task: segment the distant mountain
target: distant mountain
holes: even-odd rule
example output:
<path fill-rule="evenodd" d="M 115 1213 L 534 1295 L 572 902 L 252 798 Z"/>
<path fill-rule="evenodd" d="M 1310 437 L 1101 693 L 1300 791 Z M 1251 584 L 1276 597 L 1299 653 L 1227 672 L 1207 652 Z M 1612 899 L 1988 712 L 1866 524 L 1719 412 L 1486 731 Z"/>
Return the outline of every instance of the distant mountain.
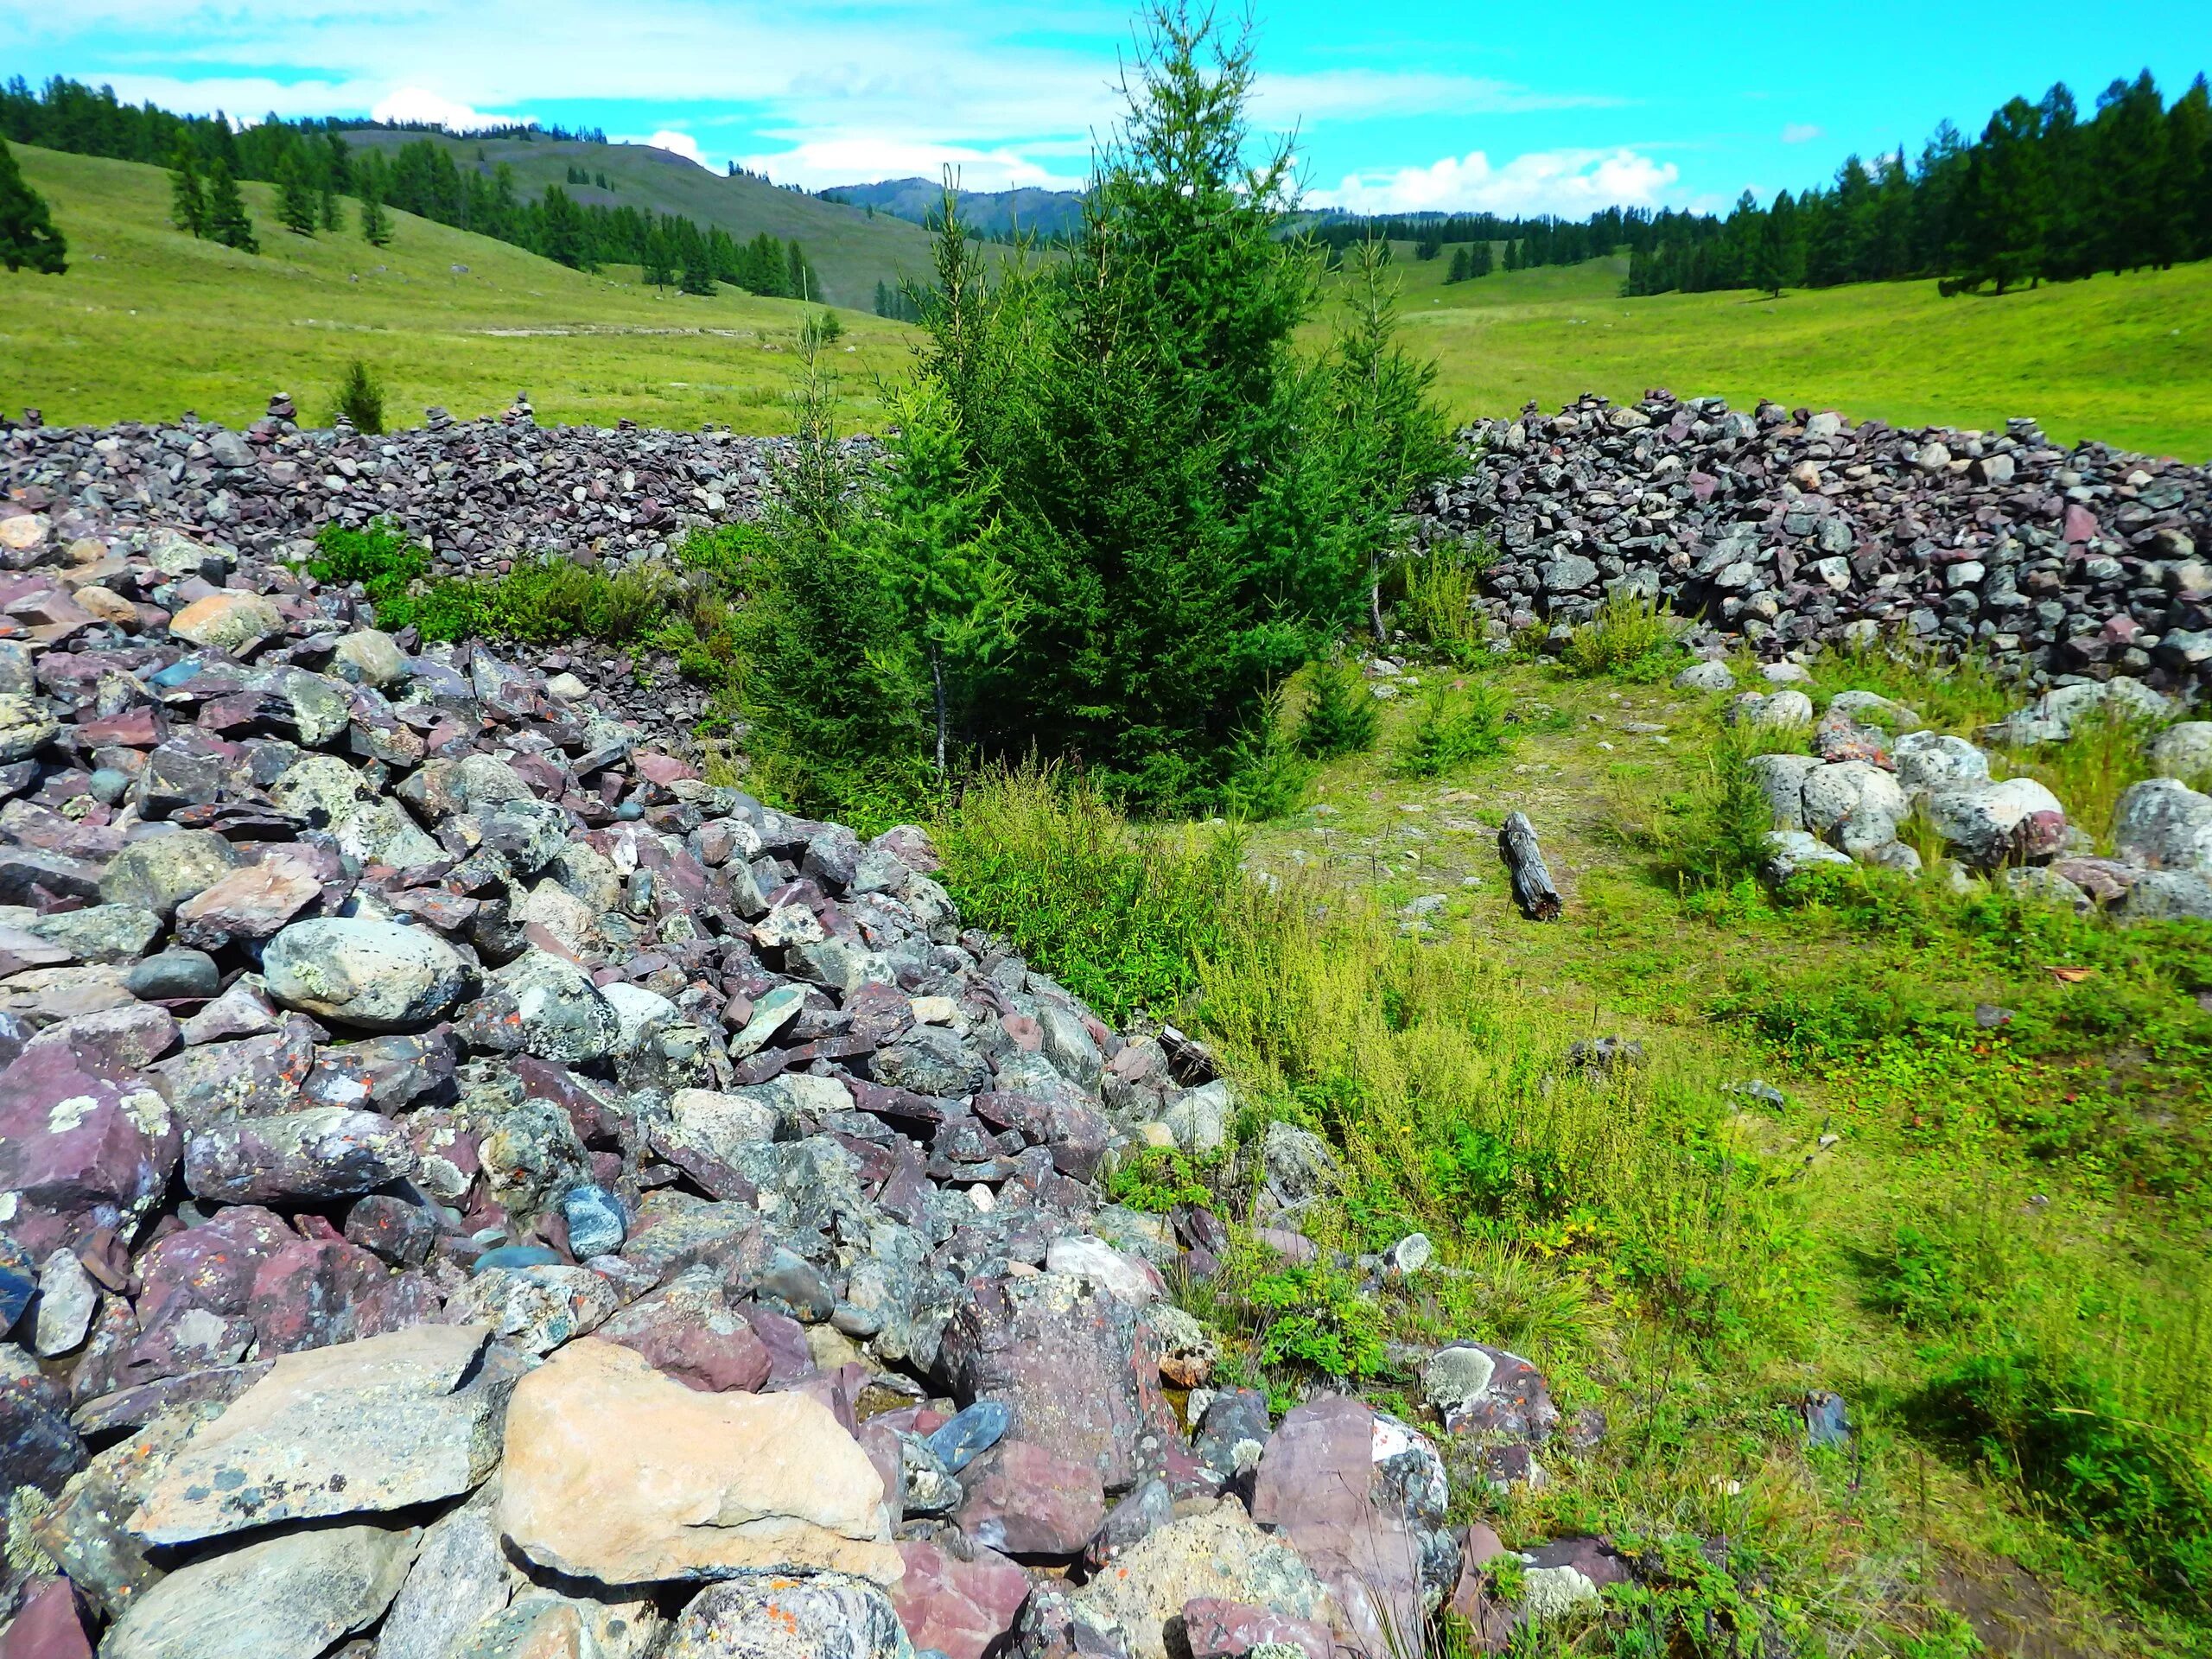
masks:
<path fill-rule="evenodd" d="M 452 152 L 457 167 L 489 172 L 504 163 L 512 168 L 519 195 L 537 198 L 547 185 L 559 185 L 581 203 L 634 207 L 685 217 L 704 226 L 721 226 L 742 243 L 764 232 L 782 241 L 797 240 L 823 283 L 823 300 L 870 309 L 878 283 L 896 288 L 902 278 L 926 279 L 931 268 L 930 237 L 899 213 L 867 214 L 864 208 L 774 185 L 753 174 L 724 175 L 667 150 L 637 143 L 607 143 L 541 134 L 457 137 L 442 132 L 363 128 L 345 130 L 343 138 L 355 150 L 379 149 L 388 156 L 401 145 L 427 138 Z"/>
<path fill-rule="evenodd" d="M 984 235 L 1003 236 L 1017 228 L 1049 237 L 1072 232 L 1080 222 L 1082 196 L 1080 192 L 1020 188 L 1001 192 L 961 192 L 958 200 L 962 221 Z M 868 183 L 836 186 L 817 194 L 824 201 L 842 202 L 918 225 L 927 225 L 941 209 L 943 192 L 938 181 L 915 177 Z"/>

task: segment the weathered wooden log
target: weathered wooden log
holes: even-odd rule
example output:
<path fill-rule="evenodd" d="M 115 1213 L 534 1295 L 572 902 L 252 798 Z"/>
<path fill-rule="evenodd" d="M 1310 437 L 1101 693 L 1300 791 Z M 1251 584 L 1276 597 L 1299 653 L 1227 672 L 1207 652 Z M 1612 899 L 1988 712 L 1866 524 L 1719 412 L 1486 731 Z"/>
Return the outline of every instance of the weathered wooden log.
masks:
<path fill-rule="evenodd" d="M 1500 852 L 1509 869 L 1515 899 L 1528 917 L 1539 922 L 1559 919 L 1563 901 L 1553 885 L 1531 822 L 1517 810 L 1509 814 L 1499 834 Z"/>

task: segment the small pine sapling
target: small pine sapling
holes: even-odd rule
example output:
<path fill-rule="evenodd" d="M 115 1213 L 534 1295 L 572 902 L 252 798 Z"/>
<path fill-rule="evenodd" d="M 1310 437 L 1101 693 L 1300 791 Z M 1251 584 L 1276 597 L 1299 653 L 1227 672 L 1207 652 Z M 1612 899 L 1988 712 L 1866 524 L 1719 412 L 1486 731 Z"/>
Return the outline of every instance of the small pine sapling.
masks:
<path fill-rule="evenodd" d="M 1311 696 L 1302 715 L 1296 739 L 1299 751 L 1318 760 L 1370 749 L 1380 728 L 1377 702 L 1356 661 L 1342 654 L 1315 663 L 1311 674 Z"/>

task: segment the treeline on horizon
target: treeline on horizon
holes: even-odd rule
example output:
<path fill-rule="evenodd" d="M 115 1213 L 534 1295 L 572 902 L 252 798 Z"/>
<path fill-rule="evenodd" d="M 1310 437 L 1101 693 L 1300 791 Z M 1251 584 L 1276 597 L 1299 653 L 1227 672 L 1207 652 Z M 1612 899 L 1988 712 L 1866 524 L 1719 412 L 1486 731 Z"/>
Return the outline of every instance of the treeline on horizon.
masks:
<path fill-rule="evenodd" d="M 1829 186 L 1780 193 L 1763 208 L 1747 191 L 1727 216 L 1611 207 L 1582 221 L 1477 214 L 1330 218 L 1310 227 L 1312 235 L 1335 251 L 1373 237 L 1412 243 L 1422 259 L 1456 245 L 1504 244 L 1503 269 L 1573 264 L 1626 250 L 1630 262 L 1626 294 L 1832 286 L 1857 282 L 1936 278 L 1951 293 L 2070 279 L 2212 257 L 2212 99 L 2202 73 L 2169 105 L 2147 69 L 2133 81 L 2113 80 L 2088 118 L 2063 82 L 2034 102 L 2016 97 L 1995 112 L 1973 143 L 1945 121 L 1910 163 L 1901 151 L 1866 162 L 1849 156 Z"/>
<path fill-rule="evenodd" d="M 49 149 L 165 167 L 176 173 L 186 160 L 201 178 L 264 181 L 321 199 L 346 195 L 501 240 L 585 271 L 609 264 L 637 264 L 650 283 L 704 295 L 721 282 L 769 297 L 812 297 L 821 287 L 798 241 L 785 242 L 766 232 L 742 243 L 721 227 L 634 207 L 582 203 L 561 186 L 548 184 L 537 198 L 523 197 L 508 163 L 461 165 L 451 145 L 426 136 L 401 144 L 389 159 L 378 150 L 355 150 L 340 136 L 345 130 L 442 132 L 442 129 L 329 118 L 289 120 L 275 116 L 236 130 L 226 116 L 181 116 L 149 104 L 127 105 L 107 87 L 95 89 L 56 76 L 35 92 L 20 75 L 0 86 L 0 137 Z M 491 130 L 477 137 L 518 137 L 603 143 L 603 133 L 533 127 Z"/>

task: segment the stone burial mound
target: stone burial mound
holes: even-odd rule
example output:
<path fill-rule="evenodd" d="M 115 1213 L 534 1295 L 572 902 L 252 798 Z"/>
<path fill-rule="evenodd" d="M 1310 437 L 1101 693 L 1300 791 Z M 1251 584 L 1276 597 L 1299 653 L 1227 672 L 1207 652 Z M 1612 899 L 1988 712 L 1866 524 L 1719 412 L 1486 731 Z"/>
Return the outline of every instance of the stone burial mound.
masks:
<path fill-rule="evenodd" d="M 1122 1033 L 956 912 L 922 830 L 861 837 L 709 783 L 580 678 L 475 645 L 410 652 L 334 591 L 254 552 L 91 510 L 22 511 L 0 531 L 0 1491 L 7 1497 L 0 1649 L 10 1659 L 354 1659 L 1072 1656 L 1376 1658 L 1449 1599 L 1502 1648 L 1521 1619 L 1587 1602 L 1630 1567 L 1593 1539 L 1567 1539 L 1514 1560 L 1522 1599 L 1493 1596 L 1497 1539 L 1446 1528 L 1449 1478 L 1532 1479 L 1558 1425 L 1542 1377 L 1509 1353 L 1463 1343 L 1427 1360 L 1427 1427 L 1325 1395 L 1273 1421 L 1260 1394 L 1208 1387 L 1217 1351 L 1165 1286 L 1219 1271 L 1230 1232 L 1205 1208 L 1142 1215 L 1105 1201 L 1100 1173 L 1124 1147 L 1219 1144 L 1228 1090 L 1180 1039 Z M 1241 1155 L 1261 1248 L 1312 1261 L 1300 1220 L 1337 1177 L 1325 1142 L 1280 1123 Z M 1346 1268 L 1379 1278 L 1427 1268 L 1419 1238 Z"/>
<path fill-rule="evenodd" d="M 1492 637 L 1547 626 L 1554 648 L 1610 594 L 1625 591 L 1706 621 L 1709 639 L 1747 639 L 1766 654 L 1901 636 L 1953 656 L 1971 649 L 2036 689 L 2063 675 L 2133 676 L 2167 693 L 2212 689 L 2212 481 L 2206 469 L 2088 443 L 2063 449 L 2029 420 L 2012 420 L 2001 435 L 1935 428 L 1904 429 L 1762 402 L 1754 415 L 1656 390 L 1630 407 L 1588 395 L 1548 417 L 1531 403 L 1517 418 L 1479 422 L 1465 431 L 1472 469 L 1416 506 L 1432 545 L 1481 533 L 1498 549 L 1479 581 Z"/>

